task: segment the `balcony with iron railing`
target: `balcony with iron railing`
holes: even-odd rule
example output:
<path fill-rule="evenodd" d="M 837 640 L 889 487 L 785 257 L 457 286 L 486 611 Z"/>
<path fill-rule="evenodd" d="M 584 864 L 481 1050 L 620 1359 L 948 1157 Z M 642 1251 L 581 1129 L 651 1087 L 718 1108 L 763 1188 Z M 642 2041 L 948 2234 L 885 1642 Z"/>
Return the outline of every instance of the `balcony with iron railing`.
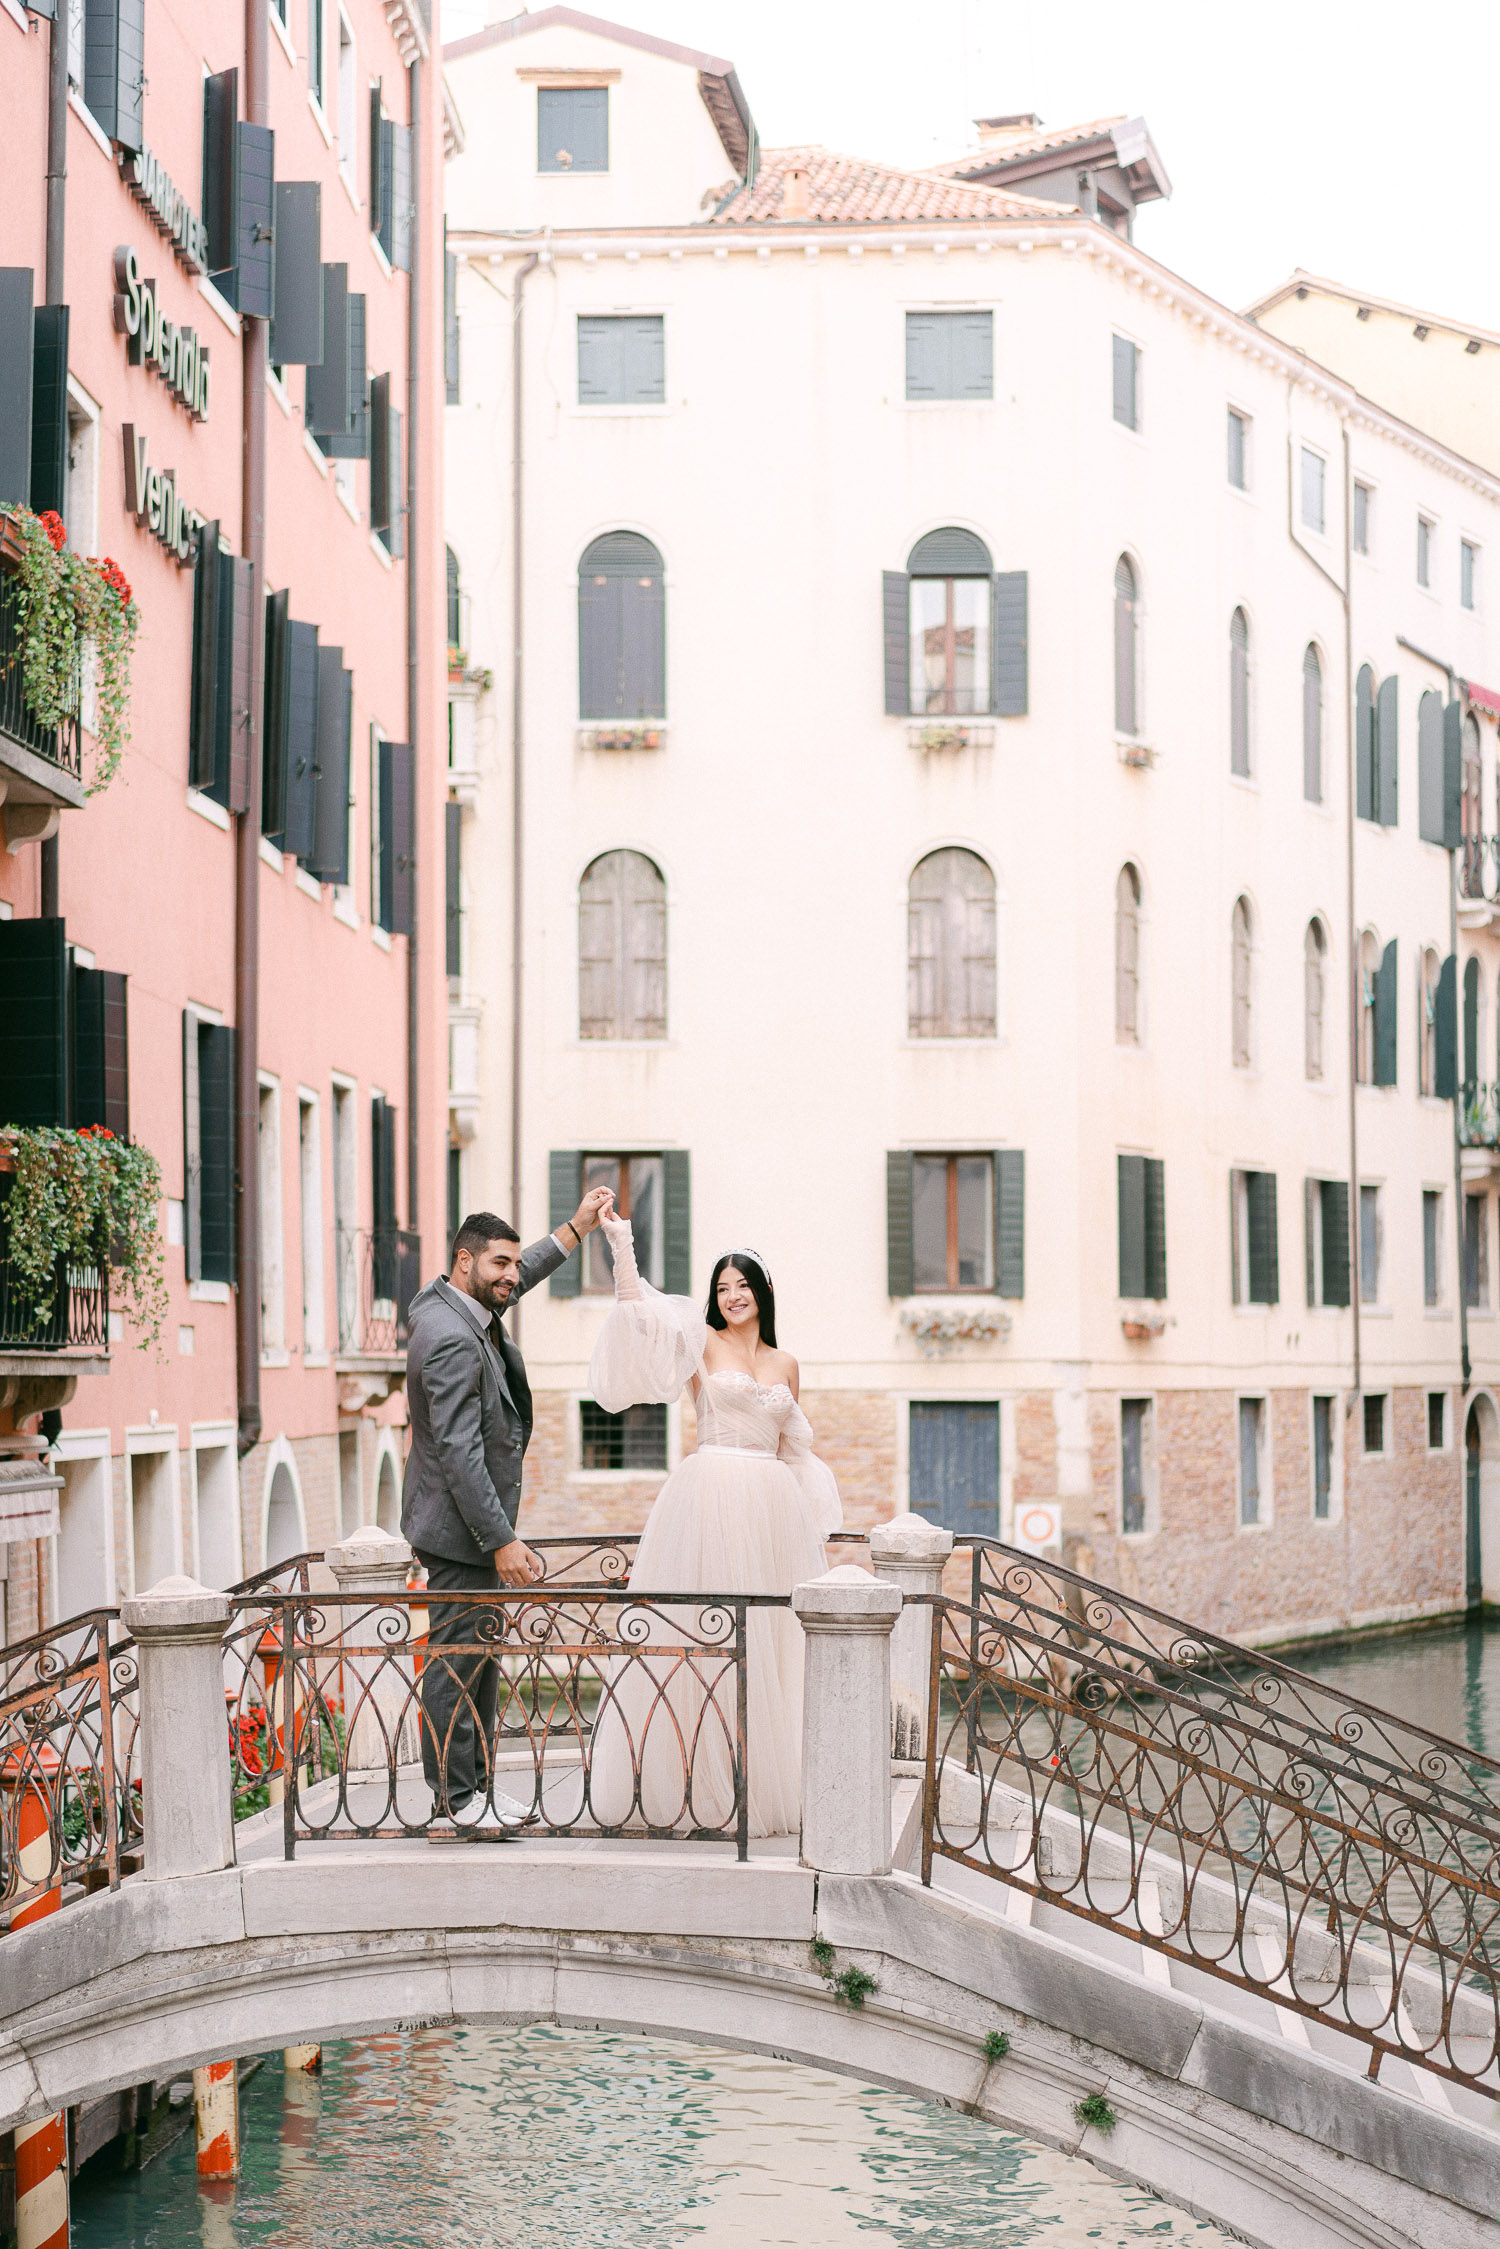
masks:
<path fill-rule="evenodd" d="M 1466 1081 L 1460 1085 L 1458 1100 L 1458 1138 L 1461 1148 L 1488 1150 L 1500 1149 L 1500 1084 Z"/>
<path fill-rule="evenodd" d="M 61 1354 L 78 1353 L 94 1358 L 107 1353 L 109 1337 L 109 1265 L 105 1254 L 85 1264 L 59 1256 L 45 1300 L 38 1302 L 39 1293 L 25 1286 L 9 1253 L 8 1205 L 13 1175 L 0 1169 L 0 1359 L 11 1363 L 19 1357 L 45 1353 L 48 1362 Z"/>
<path fill-rule="evenodd" d="M 42 833 L 42 825 L 58 807 L 79 808 L 84 802 L 81 667 L 76 671 L 69 696 L 67 715 L 58 726 L 42 726 L 26 693 L 18 557 L 14 543 L 0 532 L 0 770 L 5 782 L 5 815 L 10 843 L 14 844 L 21 834 Z"/>
<path fill-rule="evenodd" d="M 420 1235 L 394 1227 L 369 1230 L 338 1229 L 336 1236 L 339 1356 L 341 1363 L 384 1362 L 400 1358 L 407 1346 L 409 1305 L 420 1286 Z"/>

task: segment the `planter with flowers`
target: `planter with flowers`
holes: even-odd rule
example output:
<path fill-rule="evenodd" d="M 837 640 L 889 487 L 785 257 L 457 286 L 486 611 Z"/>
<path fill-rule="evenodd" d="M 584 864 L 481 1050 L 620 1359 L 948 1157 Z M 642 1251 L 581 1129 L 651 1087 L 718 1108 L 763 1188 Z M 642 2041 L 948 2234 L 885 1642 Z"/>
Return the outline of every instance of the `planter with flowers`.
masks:
<path fill-rule="evenodd" d="M 78 1276 L 95 1272 L 105 1293 L 111 1284 L 140 1334 L 141 1349 L 157 1345 L 168 1307 L 159 1216 L 164 1191 L 159 1166 L 151 1152 L 100 1127 L 69 1128 L 0 1126 L 0 1306 L 7 1341 L 55 1348 L 79 1339 L 70 1333 L 66 1295 L 79 1286 Z"/>
<path fill-rule="evenodd" d="M 907 1307 L 900 1315 L 902 1325 L 912 1333 L 923 1355 L 927 1357 L 947 1356 L 964 1344 L 1002 1342 L 1008 1339 L 1012 1324 L 1011 1316 L 990 1304 L 977 1303 L 958 1307 L 937 1305 L 919 1308 Z"/>
<path fill-rule="evenodd" d="M 128 580 L 111 557 L 82 558 L 69 549 L 63 520 L 51 510 L 39 515 L 20 505 L 0 506 L 0 568 L 15 615 L 14 647 L 6 653 L 19 668 L 21 693 L 30 719 L 45 733 L 60 731 L 79 716 L 84 655 L 92 657 L 95 702 L 93 771 L 87 787 L 90 795 L 104 788 L 114 776 L 129 738 L 131 666 L 139 615 Z"/>
<path fill-rule="evenodd" d="M 655 750 L 662 745 L 666 730 L 663 721 L 637 721 L 588 725 L 579 729 L 578 742 L 580 748 L 611 752 L 639 750 Z"/>

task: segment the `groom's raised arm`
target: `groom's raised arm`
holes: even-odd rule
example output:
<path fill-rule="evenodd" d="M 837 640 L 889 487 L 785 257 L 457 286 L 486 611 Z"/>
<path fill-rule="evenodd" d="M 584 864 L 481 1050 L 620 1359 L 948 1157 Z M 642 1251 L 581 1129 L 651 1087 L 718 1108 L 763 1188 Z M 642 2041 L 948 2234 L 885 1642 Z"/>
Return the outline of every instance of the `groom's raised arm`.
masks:
<path fill-rule="evenodd" d="M 577 1249 L 581 1248 L 583 1237 L 598 1225 L 601 1215 L 613 1207 L 612 1190 L 603 1187 L 590 1190 L 571 1219 L 566 1221 L 552 1234 L 528 1248 L 521 1257 L 519 1279 L 512 1293 L 511 1302 L 545 1279 Z"/>

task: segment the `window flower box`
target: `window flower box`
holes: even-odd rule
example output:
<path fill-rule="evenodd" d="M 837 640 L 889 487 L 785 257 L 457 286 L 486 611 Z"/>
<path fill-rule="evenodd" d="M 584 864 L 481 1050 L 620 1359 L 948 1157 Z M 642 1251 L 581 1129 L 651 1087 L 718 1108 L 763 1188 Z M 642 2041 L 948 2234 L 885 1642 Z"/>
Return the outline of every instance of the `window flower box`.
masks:
<path fill-rule="evenodd" d="M 1150 770 L 1156 762 L 1158 753 L 1154 747 L 1138 742 L 1121 740 L 1116 743 L 1120 762 L 1131 770 Z"/>
<path fill-rule="evenodd" d="M 1124 1338 L 1131 1341 L 1151 1341 L 1159 1338 L 1169 1324 L 1168 1316 L 1158 1309 L 1146 1306 L 1130 1307 L 1122 1314 L 1121 1325 Z"/>
<path fill-rule="evenodd" d="M 664 744 L 667 730 L 664 721 L 636 721 L 600 723 L 580 727 L 577 736 L 578 748 L 607 752 L 622 752 L 659 749 Z"/>
<path fill-rule="evenodd" d="M 900 1316 L 901 1325 L 911 1333 L 924 1357 L 945 1357 L 969 1343 L 1002 1343 L 1008 1340 L 1012 1326 L 1011 1316 L 991 1303 L 905 1307 Z"/>
<path fill-rule="evenodd" d="M 967 749 L 990 748 L 994 742 L 994 725 L 945 718 L 924 720 L 912 724 L 908 730 L 908 746 L 925 756 L 959 753 Z"/>

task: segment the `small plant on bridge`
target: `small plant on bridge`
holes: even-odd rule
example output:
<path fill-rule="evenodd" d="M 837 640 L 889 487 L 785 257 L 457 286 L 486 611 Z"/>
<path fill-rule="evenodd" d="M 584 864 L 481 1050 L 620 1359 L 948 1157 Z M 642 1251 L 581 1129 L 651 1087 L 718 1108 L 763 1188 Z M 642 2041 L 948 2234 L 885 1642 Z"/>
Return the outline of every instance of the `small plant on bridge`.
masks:
<path fill-rule="evenodd" d="M 983 2051 L 987 2062 L 992 2064 L 1004 2058 L 1010 2050 L 1010 2040 L 1006 2032 L 993 2030 L 985 2036 Z"/>
<path fill-rule="evenodd" d="M 824 1940 L 815 1938 L 809 1947 L 814 1966 L 829 1985 L 836 1998 L 854 2009 L 861 2009 L 866 1998 L 878 1989 L 877 1980 L 865 1970 L 854 1965 L 836 1973 L 836 1949 Z"/>
<path fill-rule="evenodd" d="M 1117 2115 L 1102 2093 L 1093 2092 L 1075 2105 L 1074 2115 L 1081 2126 L 1109 2133 L 1114 2129 L 1118 2121 Z"/>

